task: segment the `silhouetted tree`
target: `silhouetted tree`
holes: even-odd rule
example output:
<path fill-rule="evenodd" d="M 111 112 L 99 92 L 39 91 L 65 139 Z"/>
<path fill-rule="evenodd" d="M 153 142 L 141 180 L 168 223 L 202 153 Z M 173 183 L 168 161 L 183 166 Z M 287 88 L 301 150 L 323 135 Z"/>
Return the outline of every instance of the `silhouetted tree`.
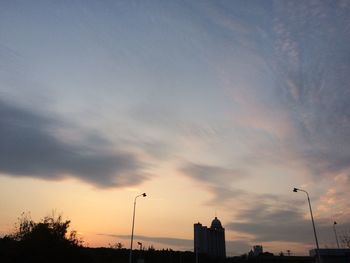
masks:
<path fill-rule="evenodd" d="M 148 251 L 155 251 L 155 249 L 153 245 L 151 245 L 148 247 Z"/>
<path fill-rule="evenodd" d="M 70 224 L 70 220 L 63 220 L 61 215 L 55 217 L 55 215 L 49 216 L 44 217 L 39 223 L 35 223 L 28 214 L 22 213 L 22 216 L 18 219 L 19 221 L 17 225 L 14 233 L 10 236 L 16 241 L 37 243 L 41 245 L 51 245 L 49 244 L 68 246 L 78 246 L 82 245 L 82 240 L 77 238 L 77 231 L 71 231 L 68 236 L 68 229 Z"/>
<path fill-rule="evenodd" d="M 32 220 L 29 214 L 23 213 L 16 224 L 14 233 L 5 237 L 13 243 L 7 242 L 7 250 L 5 257 L 11 258 L 11 262 L 60 262 L 63 260 L 66 262 L 72 262 L 78 255 L 79 249 L 82 245 L 82 240 L 78 239 L 76 231 L 71 231 L 68 235 L 68 229 L 70 224 L 70 220 L 63 220 L 61 216 L 50 216 L 44 217 L 41 221 L 37 223 Z"/>
<path fill-rule="evenodd" d="M 350 248 L 350 231 L 349 231 L 345 233 L 341 236 L 341 241 L 344 247 Z"/>
<path fill-rule="evenodd" d="M 119 242 L 116 243 L 112 245 L 113 244 L 109 244 L 109 247 L 113 249 L 121 249 L 125 246 L 121 243 Z"/>

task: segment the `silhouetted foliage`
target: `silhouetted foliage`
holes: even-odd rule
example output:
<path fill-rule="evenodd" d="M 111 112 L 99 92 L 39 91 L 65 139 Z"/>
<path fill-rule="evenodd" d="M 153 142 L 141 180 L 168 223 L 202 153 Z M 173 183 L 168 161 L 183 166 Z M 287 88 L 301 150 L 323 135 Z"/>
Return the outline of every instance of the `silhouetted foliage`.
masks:
<path fill-rule="evenodd" d="M 349 248 L 350 248 L 350 231 L 349 231 L 345 233 L 341 236 L 341 241 L 344 247 Z"/>
<path fill-rule="evenodd" d="M 75 231 L 69 231 L 70 220 L 63 220 L 61 216 L 49 216 L 44 218 L 39 222 L 34 222 L 27 213 L 22 215 L 13 234 L 0 238 L 0 263 L 37 263 L 46 262 L 61 263 L 73 262 L 96 263 L 128 263 L 129 255 L 129 249 L 122 248 L 122 243 L 117 243 L 109 248 L 90 248 L 82 246 L 82 241 L 78 239 Z M 136 263 L 139 259 L 143 259 L 145 263 L 191 263 L 195 262 L 195 254 L 188 251 L 184 252 L 168 249 L 156 250 L 152 245 L 146 250 L 133 250 L 133 263 Z M 204 254 L 199 255 L 199 262 L 204 263 L 314 263 L 314 259 L 310 257 L 280 257 L 267 252 L 255 257 L 248 257 L 246 255 L 240 257 L 226 258 L 212 258 Z"/>
<path fill-rule="evenodd" d="M 112 245 L 113 244 L 109 244 L 109 248 L 116 249 L 121 249 L 125 246 L 121 243 L 119 242 L 116 243 Z"/>
<path fill-rule="evenodd" d="M 155 251 L 155 249 L 153 245 L 151 245 L 148 247 L 148 251 Z"/>
<path fill-rule="evenodd" d="M 70 220 L 63 220 L 61 216 L 48 216 L 43 218 L 40 222 L 36 223 L 31 219 L 29 214 L 23 213 L 21 217 L 18 220 L 13 234 L 6 236 L 1 240 L 1 245 L 0 256 L 5 259 L 5 262 L 54 262 L 71 261 L 78 256 L 78 253 L 82 244 L 82 241 L 78 239 L 76 231 L 71 231 L 68 235 L 68 229 L 70 224 Z"/>
<path fill-rule="evenodd" d="M 82 241 L 78 239 L 76 231 L 71 231 L 68 237 L 67 234 L 70 223 L 69 219 L 64 221 L 60 215 L 56 217 L 53 215 L 44 217 L 40 223 L 36 223 L 31 219 L 29 215 L 23 213 L 16 228 L 15 233 L 9 236 L 16 241 L 25 242 L 31 242 L 36 243 L 42 245 L 53 245 L 74 246 L 78 246 L 82 244 Z"/>

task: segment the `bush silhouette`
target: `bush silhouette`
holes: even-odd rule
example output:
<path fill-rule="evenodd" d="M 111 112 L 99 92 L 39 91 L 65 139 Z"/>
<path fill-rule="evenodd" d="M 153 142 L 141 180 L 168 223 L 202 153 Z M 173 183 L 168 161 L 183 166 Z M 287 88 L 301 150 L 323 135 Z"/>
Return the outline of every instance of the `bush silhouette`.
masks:
<path fill-rule="evenodd" d="M 83 242 L 77 239 L 75 231 L 71 231 L 69 236 L 67 236 L 68 229 L 71 221 L 67 220 L 63 221 L 61 216 L 54 217 L 54 215 L 45 217 L 39 223 L 35 223 L 28 215 L 24 214 L 23 213 L 21 218 L 19 218 L 19 223 L 13 235 L 11 235 L 14 240 L 22 242 L 26 242 L 37 243 L 38 245 L 45 246 L 55 245 L 56 246 L 79 246 Z"/>
<path fill-rule="evenodd" d="M 78 239 L 75 231 L 71 231 L 68 236 L 68 229 L 70 224 L 70 220 L 63 220 L 61 216 L 54 217 L 54 215 L 45 217 L 37 223 L 32 220 L 28 214 L 22 214 L 16 227 L 15 232 L 11 235 L 7 236 L 2 240 L 7 240 L 5 244 L 7 247 L 4 257 L 8 262 L 72 262 L 79 256 L 82 245 L 82 241 Z"/>

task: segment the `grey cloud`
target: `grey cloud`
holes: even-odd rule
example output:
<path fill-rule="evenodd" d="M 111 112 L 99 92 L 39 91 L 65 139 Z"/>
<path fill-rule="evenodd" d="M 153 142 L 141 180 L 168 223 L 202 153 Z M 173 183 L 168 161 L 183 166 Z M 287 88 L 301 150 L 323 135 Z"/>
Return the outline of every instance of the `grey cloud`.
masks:
<path fill-rule="evenodd" d="M 198 164 L 189 162 L 185 164 L 179 169 L 188 177 L 204 185 L 214 196 L 212 200 L 210 200 L 209 204 L 217 204 L 239 196 L 245 195 L 247 193 L 245 191 L 231 187 L 231 183 L 235 181 L 243 179 L 247 175 L 244 171 L 217 166 Z"/>
<path fill-rule="evenodd" d="M 168 237 L 152 237 L 139 235 L 135 235 L 134 238 L 137 240 L 147 241 L 152 242 L 159 243 L 170 246 L 175 246 L 180 248 L 184 250 L 189 250 L 193 251 L 193 244 L 194 244 L 192 239 L 188 239 Z M 226 240 L 226 247 L 228 254 L 233 255 L 239 255 L 247 251 L 251 248 L 251 245 L 247 242 L 243 240 Z M 101 234 L 98 235 L 100 235 L 109 236 L 124 239 L 130 239 L 129 235 L 102 234 Z"/>
<path fill-rule="evenodd" d="M 67 143 L 54 136 L 53 130 L 62 124 L 51 118 L 42 116 L 30 111 L 9 104 L 0 100 L 0 173 L 12 176 L 17 176 L 38 177 L 43 179 L 54 180 L 60 179 L 66 176 L 70 176 L 92 184 L 98 187 L 114 187 L 137 184 L 148 178 L 143 171 L 143 165 L 134 155 L 122 151 L 114 152 L 104 149 L 96 145 L 92 147 L 91 142 L 83 143 Z"/>
<path fill-rule="evenodd" d="M 294 210 L 283 210 L 281 209 L 273 211 L 269 211 L 269 209 L 263 205 L 262 206 L 254 207 L 254 209 L 247 210 L 243 210 L 240 214 L 240 217 L 244 218 L 255 219 L 259 219 L 260 223 L 265 223 L 269 222 L 271 218 L 273 218 L 278 221 L 285 222 L 289 223 L 287 222 L 293 221 L 300 216 L 300 213 Z"/>
<path fill-rule="evenodd" d="M 137 143 L 138 146 L 143 149 L 145 153 L 154 158 L 158 161 L 161 160 L 165 160 L 170 158 L 173 154 L 171 151 L 169 144 L 167 144 L 159 140 L 141 141 L 143 140 L 136 142 L 134 142 L 135 145 Z"/>
<path fill-rule="evenodd" d="M 248 242 L 245 240 L 235 240 L 233 241 L 226 241 L 226 247 L 227 253 L 228 255 L 237 256 L 247 252 L 252 248 L 252 245 Z"/>
<path fill-rule="evenodd" d="M 255 237 L 254 242 L 269 242 L 273 241 L 290 242 L 302 242 L 306 244 L 313 244 L 314 240 L 312 227 L 310 218 L 304 218 L 304 211 L 296 207 L 293 209 L 289 209 L 281 207 L 273 207 L 261 204 L 246 210 L 241 211 L 239 217 L 240 218 L 244 219 L 244 221 L 238 222 L 232 222 L 226 225 L 228 229 L 247 234 L 251 234 Z M 315 222 L 320 244 L 329 244 L 329 240 L 333 244 L 333 233 L 332 226 L 333 222 L 330 218 L 329 220 L 316 218 Z M 342 227 L 348 228 L 350 224 L 347 224 Z"/>
<path fill-rule="evenodd" d="M 193 240 L 187 239 L 176 238 L 168 237 L 152 237 L 139 235 L 135 235 L 134 238 L 139 240 L 160 243 L 171 246 L 175 246 L 182 247 L 189 249 L 193 249 Z M 130 236 L 128 235 L 121 235 L 105 234 L 101 234 L 119 238 L 126 239 L 130 239 Z"/>
<path fill-rule="evenodd" d="M 240 189 L 227 187 L 223 186 L 215 186 L 211 185 L 207 187 L 212 194 L 213 192 L 214 197 L 210 200 L 209 204 L 215 204 L 217 205 L 223 203 L 223 202 L 228 200 L 233 199 L 240 197 L 247 196 L 247 192 Z"/>
<path fill-rule="evenodd" d="M 223 167 L 208 165 L 192 163 L 186 163 L 181 169 L 186 175 L 190 177 L 199 181 L 210 183 L 218 186 L 225 185 L 228 181 L 229 177 L 231 183 L 233 179 L 234 180 L 243 179 L 246 174 L 242 171 L 237 170 Z"/>

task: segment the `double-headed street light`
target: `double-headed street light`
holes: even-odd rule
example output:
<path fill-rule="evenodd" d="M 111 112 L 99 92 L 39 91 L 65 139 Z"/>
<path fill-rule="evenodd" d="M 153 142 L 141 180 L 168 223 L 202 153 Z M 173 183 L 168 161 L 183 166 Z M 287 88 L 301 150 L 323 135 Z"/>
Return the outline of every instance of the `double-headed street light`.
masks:
<path fill-rule="evenodd" d="M 311 217 L 313 228 L 315 239 L 317 250 L 318 251 L 316 251 L 319 263 L 321 263 L 321 259 L 320 254 L 318 241 L 317 237 L 316 230 L 314 222 L 313 215 L 312 211 L 311 204 L 308 192 L 302 189 L 296 188 L 295 189 L 294 187 L 293 192 L 303 191 L 302 192 L 306 193 L 308 201 Z"/>
<path fill-rule="evenodd" d="M 131 241 L 130 250 L 129 259 L 129 263 L 132 263 L 132 254 L 133 242 L 134 230 L 135 216 L 136 204 L 136 200 L 137 198 L 143 196 L 141 197 L 146 197 L 146 193 L 142 193 L 144 194 L 137 195 L 134 200 L 133 216 L 132 225 Z"/>

